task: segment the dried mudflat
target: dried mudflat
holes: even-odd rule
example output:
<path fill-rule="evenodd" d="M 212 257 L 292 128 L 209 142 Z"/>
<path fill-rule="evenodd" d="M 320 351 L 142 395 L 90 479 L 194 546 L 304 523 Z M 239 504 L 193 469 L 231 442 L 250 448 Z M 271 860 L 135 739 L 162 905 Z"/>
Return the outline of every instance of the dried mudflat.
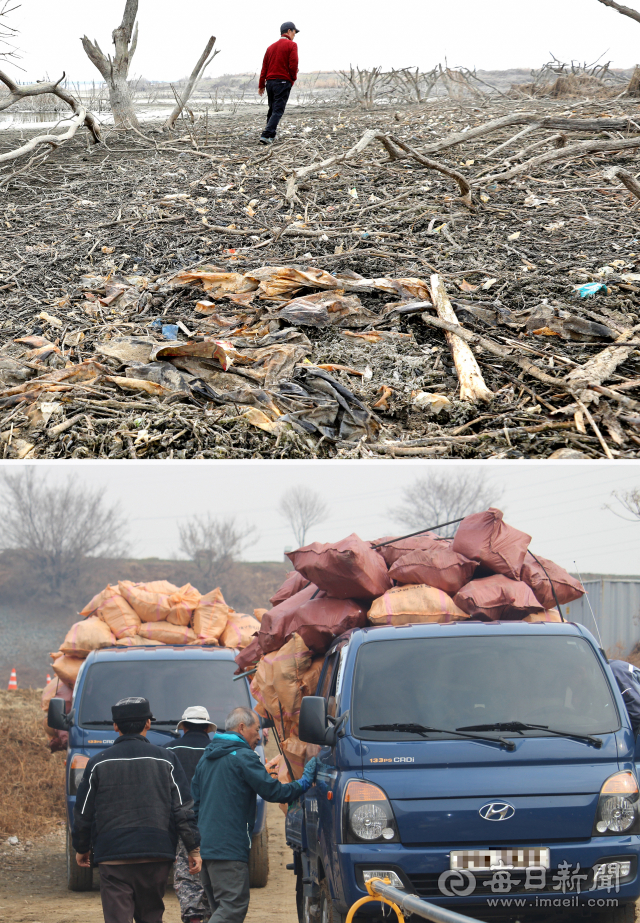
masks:
<path fill-rule="evenodd" d="M 175 135 L 106 132 L 104 144 L 90 147 L 82 135 L 43 158 L 5 168 L 0 180 L 3 247 L 0 251 L 0 452 L 6 458 L 351 458 L 393 457 L 484 458 L 636 458 L 640 449 L 640 370 L 639 353 L 640 233 L 635 198 L 609 169 L 637 172 L 638 104 L 633 99 L 529 101 L 492 98 L 481 102 L 444 100 L 402 109 L 295 109 L 288 113 L 278 142 L 267 150 L 256 143 L 263 118 L 253 111 L 181 127 Z M 446 334 L 429 302 L 437 273 L 490 392 L 490 400 L 464 400 Z M 344 160 L 322 163 L 350 150 L 370 129 L 384 134 Z M 474 134 L 473 129 L 498 118 L 504 122 L 490 133 Z M 2 132 L 0 150 L 15 146 L 15 136 Z M 445 174 L 420 161 L 415 152 L 436 161 Z M 576 154 L 573 145 L 584 140 L 596 143 Z M 292 183 L 291 176 L 311 164 L 317 166 Z M 595 294 L 582 298 L 579 287 L 589 284 Z M 457 177 L 471 184 L 470 199 Z M 462 131 L 456 144 L 441 145 Z"/>

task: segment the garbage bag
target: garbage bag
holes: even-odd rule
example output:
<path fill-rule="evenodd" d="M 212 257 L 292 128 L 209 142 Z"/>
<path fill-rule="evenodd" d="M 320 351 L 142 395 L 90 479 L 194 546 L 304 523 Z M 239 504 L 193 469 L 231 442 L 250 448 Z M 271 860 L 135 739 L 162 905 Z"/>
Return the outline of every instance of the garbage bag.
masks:
<path fill-rule="evenodd" d="M 443 591 L 434 587 L 422 585 L 396 587 L 386 592 L 380 597 L 374 600 L 368 613 L 368 620 L 373 624 L 403 625 L 413 623 L 431 623 L 448 622 L 468 618 L 467 614 Z"/>
<path fill-rule="evenodd" d="M 251 615 L 233 612 L 228 617 L 227 624 L 220 637 L 220 645 L 229 648 L 237 648 L 242 649 L 248 646 L 251 642 L 254 635 L 260 630 L 260 623 Z"/>
<path fill-rule="evenodd" d="M 61 654 L 55 657 L 52 667 L 57 676 L 67 685 L 73 688 L 77 679 L 80 670 L 85 658 L 65 654 Z"/>
<path fill-rule="evenodd" d="M 503 522 L 503 512 L 494 508 L 490 508 L 485 511 L 465 517 L 459 526 L 453 541 L 453 550 L 472 560 L 478 561 L 493 571 L 515 580 L 519 579 L 526 552 L 532 537 Z"/>
<path fill-rule="evenodd" d="M 177 590 L 169 596 L 169 600 L 171 607 L 167 620 L 171 623 L 184 626 L 190 624 L 194 615 L 194 611 L 199 605 L 201 598 L 200 592 L 189 584 L 187 584 Z"/>
<path fill-rule="evenodd" d="M 511 579 L 503 574 L 496 574 L 471 581 L 456 594 L 453 601 L 470 616 L 481 617 L 491 620 L 517 620 L 536 612 L 542 612 L 546 608 L 539 603 L 530 587 L 522 581 Z"/>
<path fill-rule="evenodd" d="M 309 365 L 298 366 L 290 380 L 279 380 L 273 389 L 277 394 L 280 403 L 285 406 L 291 405 L 291 411 L 280 419 L 303 433 L 318 433 L 332 440 L 356 441 L 365 436 L 374 436 L 381 426 L 367 406 L 348 389 L 322 369 Z"/>
<path fill-rule="evenodd" d="M 84 658 L 93 650 L 97 650 L 106 647 L 113 646 L 116 640 L 109 627 L 106 623 L 96 616 L 91 616 L 85 620 L 75 623 L 69 630 L 60 648 L 61 653 Z"/>
<path fill-rule="evenodd" d="M 253 668 L 257 664 L 264 653 L 256 636 L 250 643 L 236 655 L 235 660 L 237 667 L 235 671 L 235 676 Z"/>
<path fill-rule="evenodd" d="M 332 544 L 315 543 L 287 554 L 296 570 L 325 591 L 328 596 L 344 599 L 370 599 L 380 596 L 392 586 L 383 559 L 370 546 L 353 533 L 342 541 Z"/>
<path fill-rule="evenodd" d="M 549 579 L 552 581 L 558 601 L 562 605 L 574 601 L 584 595 L 584 590 L 581 583 L 570 575 L 566 570 L 552 561 L 536 554 L 539 564 L 529 552 L 525 558 L 521 573 L 521 580 L 527 584 L 533 591 L 538 601 L 547 609 L 551 609 L 556 605 Z"/>
<path fill-rule="evenodd" d="M 138 637 L 152 641 L 157 641 L 166 644 L 175 644 L 179 645 L 196 643 L 197 639 L 195 632 L 189 626 L 181 626 L 160 620 L 161 621 L 145 622 L 140 626 Z"/>
<path fill-rule="evenodd" d="M 123 637 L 136 635 L 141 624 L 141 620 L 121 594 L 118 588 L 110 586 L 102 593 L 107 594 L 96 611 L 99 618 L 107 624 L 116 638 L 119 639 Z"/>
<path fill-rule="evenodd" d="M 293 596 L 305 587 L 309 585 L 309 581 L 301 574 L 295 570 L 291 570 L 280 587 L 270 599 L 271 606 L 274 607 Z"/>
<path fill-rule="evenodd" d="M 295 610 L 273 617 L 274 609 L 264 615 L 258 637 L 263 651 L 279 650 L 294 632 L 298 633 L 309 649 L 317 653 L 323 653 L 327 650 L 334 638 L 351 629 L 358 627 L 364 627 L 367 623 L 367 603 L 351 599 L 338 599 L 325 596 L 304 601 Z"/>
<path fill-rule="evenodd" d="M 251 684 L 251 692 L 258 705 L 257 711 L 264 716 L 271 714 L 275 721 L 280 737 L 285 738 L 289 736 L 293 723 L 298 720 L 302 695 L 302 678 L 312 665 L 312 654 L 299 636 L 295 633 L 281 649 L 266 654 L 258 664 L 257 669 Z"/>
<path fill-rule="evenodd" d="M 326 593 L 312 583 L 308 582 L 305 577 L 307 585 L 290 597 L 286 599 L 264 614 L 260 624 L 258 639 L 262 652 L 268 652 L 277 649 L 277 646 L 263 648 L 262 644 L 267 642 L 267 637 L 271 631 L 271 627 L 278 619 L 293 616 L 302 604 L 313 598 L 317 599 L 325 597 Z"/>
<path fill-rule="evenodd" d="M 406 538 L 400 538 L 394 539 L 391 535 L 378 539 L 371 543 L 374 547 L 377 553 L 382 556 L 389 568 L 400 558 L 413 551 L 426 550 L 432 546 L 433 541 L 439 538 L 438 534 L 431 532 L 426 532 L 419 535 Z M 382 543 L 386 543 L 390 543 L 375 547 Z"/>
<path fill-rule="evenodd" d="M 453 597 L 472 577 L 477 568 L 477 563 L 452 550 L 452 542 L 448 540 L 434 540 L 429 548 L 410 552 L 396 560 L 389 570 L 389 576 L 399 584 L 425 584 L 439 589 Z"/>
<path fill-rule="evenodd" d="M 221 636 L 227 625 L 228 618 L 235 611 L 226 604 L 220 587 L 201 597 L 198 605 L 193 614 L 193 628 L 200 643 L 219 645 Z"/>

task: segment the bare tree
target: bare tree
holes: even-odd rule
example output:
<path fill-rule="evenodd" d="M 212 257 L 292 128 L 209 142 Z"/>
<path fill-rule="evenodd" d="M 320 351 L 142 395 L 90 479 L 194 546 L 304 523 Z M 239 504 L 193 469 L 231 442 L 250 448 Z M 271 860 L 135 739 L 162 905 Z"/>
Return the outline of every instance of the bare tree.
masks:
<path fill-rule="evenodd" d="M 635 10 L 619 3 L 614 0 L 599 0 L 600 3 L 617 11 L 621 14 L 633 19 L 640 23 L 640 11 Z"/>
<path fill-rule="evenodd" d="M 74 586 L 82 570 L 83 564 L 88 557 L 118 557 L 125 553 L 126 522 L 115 505 L 108 505 L 102 488 L 90 489 L 81 485 L 76 477 L 69 477 L 64 484 L 50 485 L 30 466 L 19 474 L 3 473 L 0 479 L 0 493 L 3 511 L 3 523 L 0 545 L 1 549 L 19 551 L 42 585 L 59 597 Z"/>
<path fill-rule="evenodd" d="M 138 30 L 136 19 L 138 8 L 138 0 L 127 0 L 121 24 L 112 32 L 112 38 L 115 49 L 114 57 L 104 54 L 95 39 L 92 43 L 86 35 L 81 39 L 83 47 L 89 58 L 99 71 L 107 84 L 115 127 L 119 129 L 139 128 L 139 123 L 133 107 L 131 92 L 127 81 L 131 62 L 137 46 Z"/>
<path fill-rule="evenodd" d="M 640 488 L 634 488 L 624 491 L 612 491 L 611 496 L 625 511 L 631 515 L 631 519 L 620 512 L 608 504 L 605 504 L 603 508 L 608 509 L 620 518 L 630 521 L 640 521 Z"/>
<path fill-rule="evenodd" d="M 503 493 L 503 489 L 487 479 L 486 475 L 480 470 L 475 469 L 473 473 L 439 474 L 432 472 L 416 480 L 402 491 L 403 505 L 388 512 L 395 520 L 412 530 L 434 526 L 440 523 L 448 522 L 485 509 L 499 501 Z M 450 537 L 455 534 L 457 525 L 439 530 L 439 534 Z"/>
<path fill-rule="evenodd" d="M 211 53 L 216 40 L 214 35 L 209 40 L 190 77 L 183 92 L 178 95 L 176 91 L 176 104 L 169 117 L 164 124 L 164 130 L 173 130 L 176 121 L 191 96 L 195 90 L 206 69 L 213 59 L 220 51 L 216 50 Z"/>
<path fill-rule="evenodd" d="M 377 94 L 388 84 L 389 75 L 383 72 L 381 66 L 368 69 L 354 68 L 351 64 L 349 72 L 340 71 L 339 75 L 345 83 L 348 90 L 353 96 L 358 105 L 368 109 L 373 107 Z"/>
<path fill-rule="evenodd" d="M 17 33 L 17 29 L 9 25 L 7 21 L 8 15 L 18 9 L 19 5 L 10 6 L 10 0 L 0 0 L 0 59 L 11 59 L 16 60 L 19 56 L 18 49 L 13 43 Z"/>
<path fill-rule="evenodd" d="M 208 513 L 206 517 L 193 516 L 184 526 L 179 526 L 180 550 L 195 563 L 204 578 L 216 581 L 231 569 L 234 563 L 239 560 L 245 549 L 259 539 L 254 526 L 240 526 L 233 516 L 217 520 Z"/>
<path fill-rule="evenodd" d="M 329 508 L 318 492 L 303 486 L 298 486 L 289 489 L 281 498 L 278 508 L 281 516 L 288 522 L 291 527 L 299 547 L 304 545 L 307 533 L 311 528 L 326 519 L 329 514 Z"/>

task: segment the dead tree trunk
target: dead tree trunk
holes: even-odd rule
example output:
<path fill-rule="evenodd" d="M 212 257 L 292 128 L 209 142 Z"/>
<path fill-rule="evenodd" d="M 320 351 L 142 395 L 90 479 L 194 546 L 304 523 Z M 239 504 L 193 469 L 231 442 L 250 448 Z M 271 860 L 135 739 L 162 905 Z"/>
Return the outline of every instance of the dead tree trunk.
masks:
<path fill-rule="evenodd" d="M 617 2 L 614 0 L 599 0 L 600 3 L 614 9 L 620 13 L 631 18 L 640 23 L 640 12 Z"/>
<path fill-rule="evenodd" d="M 177 100 L 176 105 L 163 126 L 165 130 L 172 130 L 184 107 L 195 90 L 206 69 L 218 52 L 217 50 L 211 54 L 216 39 L 213 35 L 209 40 L 190 77 L 184 91 L 180 96 L 176 92 Z"/>
<path fill-rule="evenodd" d="M 138 0 L 127 0 L 121 25 L 112 32 L 112 37 L 115 48 L 114 58 L 103 53 L 95 39 L 92 43 L 85 34 L 81 41 L 86 54 L 102 75 L 108 87 L 115 127 L 119 129 L 140 128 L 134 109 L 130 91 L 127 81 L 130 65 L 137 46 L 138 30 L 136 19 L 138 7 Z"/>

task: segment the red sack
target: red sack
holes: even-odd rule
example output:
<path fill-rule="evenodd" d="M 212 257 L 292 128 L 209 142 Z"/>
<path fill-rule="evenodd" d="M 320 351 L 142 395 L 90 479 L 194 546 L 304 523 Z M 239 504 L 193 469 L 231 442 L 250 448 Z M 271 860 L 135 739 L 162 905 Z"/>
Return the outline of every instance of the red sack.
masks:
<path fill-rule="evenodd" d="M 247 646 L 236 655 L 235 661 L 238 666 L 234 675 L 238 675 L 250 669 L 258 663 L 264 653 L 256 636 Z"/>
<path fill-rule="evenodd" d="M 312 598 L 318 599 L 326 597 L 326 592 L 319 590 L 314 584 L 309 585 L 264 614 L 260 623 L 260 630 L 258 634 L 262 652 L 267 652 L 278 649 L 278 647 L 268 647 L 266 650 L 262 645 L 262 639 L 268 637 L 272 632 L 272 626 L 278 619 L 291 616 L 297 611 L 302 604 L 307 602 Z"/>
<path fill-rule="evenodd" d="M 526 552 L 532 537 L 503 522 L 503 513 L 497 509 L 490 509 L 464 518 L 459 527 L 454 538 L 452 547 L 454 552 L 461 554 L 469 559 L 478 561 L 496 573 L 505 575 L 515 580 L 519 579 Z"/>
<path fill-rule="evenodd" d="M 308 648 L 315 653 L 325 653 L 334 638 L 353 628 L 364 627 L 367 623 L 367 606 L 357 601 L 322 597 L 303 602 L 295 611 L 273 618 L 269 612 L 264 616 L 258 637 L 264 651 L 272 651 L 280 649 L 294 633 L 298 633 Z"/>
<path fill-rule="evenodd" d="M 546 608 L 539 603 L 530 587 L 521 581 L 513 580 L 503 575 L 497 574 L 487 577 L 473 580 L 461 589 L 454 598 L 454 602 L 458 607 L 471 616 L 481 616 L 491 620 L 517 620 L 533 613 L 542 611 Z"/>
<path fill-rule="evenodd" d="M 287 554 L 297 571 L 325 591 L 328 596 L 341 599 L 370 599 L 380 596 L 391 587 L 384 560 L 367 544 L 354 533 L 345 539 L 335 544 L 327 544 L 315 543 Z"/>
<path fill-rule="evenodd" d="M 283 584 L 270 599 L 271 606 L 274 607 L 293 596 L 308 585 L 309 581 L 294 569 L 287 576 Z"/>
<path fill-rule="evenodd" d="M 546 609 L 551 609 L 556 605 L 549 579 L 553 582 L 558 601 L 562 605 L 580 598 L 584 593 L 581 583 L 560 566 L 549 560 L 537 555 L 539 565 L 529 552 L 525 559 L 521 574 L 521 580 L 527 584 L 533 591 L 536 598 Z"/>
<path fill-rule="evenodd" d="M 431 545 L 421 550 L 412 551 L 396 560 L 389 570 L 389 576 L 400 584 L 425 584 L 442 590 L 452 596 L 471 580 L 478 564 L 452 550 L 452 541 L 446 540 L 431 541 Z"/>
<path fill-rule="evenodd" d="M 382 556 L 389 568 L 400 558 L 413 551 L 425 550 L 431 547 L 433 541 L 438 539 L 437 533 L 426 532 L 425 533 L 407 538 L 396 538 L 392 540 L 391 536 L 384 537 L 376 540 L 370 544 L 375 546 L 383 542 L 390 542 L 390 544 L 385 544 L 375 549 L 378 554 Z"/>

